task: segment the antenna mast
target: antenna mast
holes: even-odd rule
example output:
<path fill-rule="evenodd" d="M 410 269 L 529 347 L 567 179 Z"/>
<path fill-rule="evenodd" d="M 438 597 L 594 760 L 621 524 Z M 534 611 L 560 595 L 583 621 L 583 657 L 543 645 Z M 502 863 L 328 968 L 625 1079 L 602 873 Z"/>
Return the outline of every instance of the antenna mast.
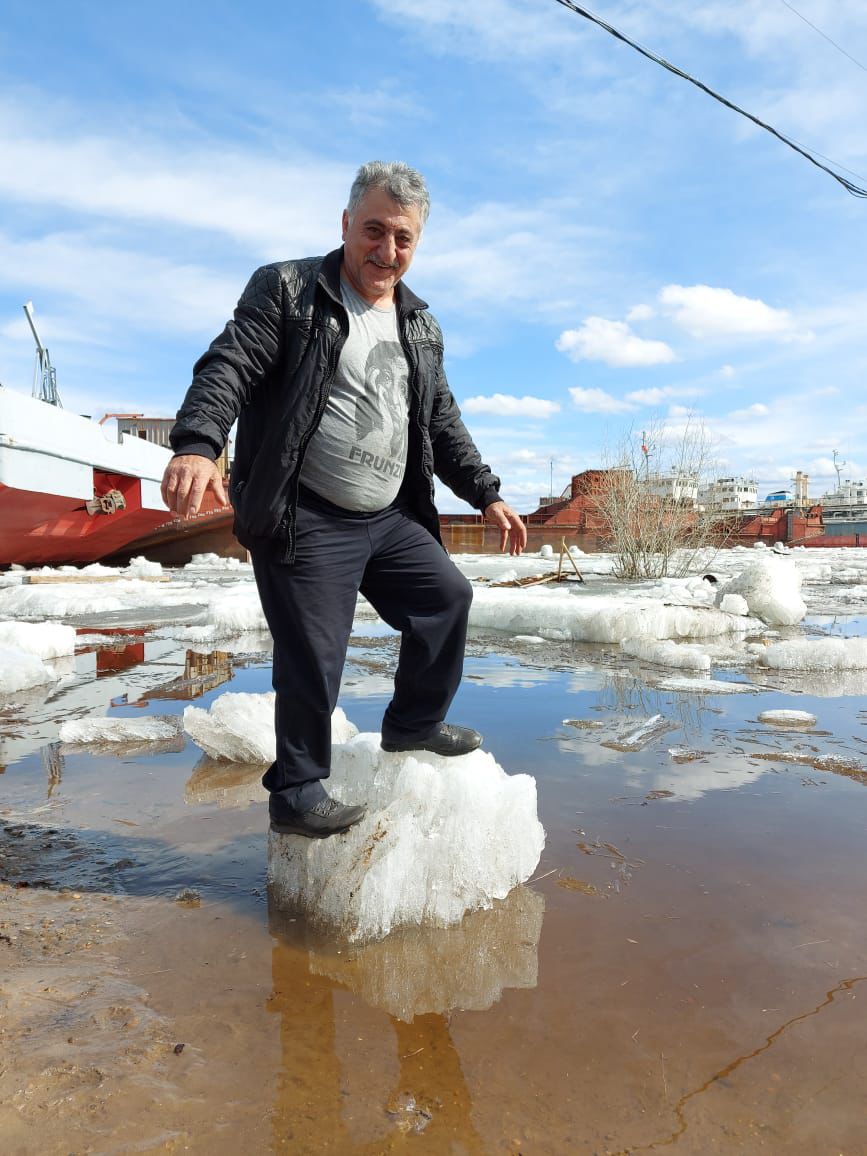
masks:
<path fill-rule="evenodd" d="M 841 469 L 846 466 L 846 462 L 842 460 L 838 460 L 839 456 L 838 451 L 834 449 L 833 454 L 833 463 L 837 478 L 837 489 L 839 490 L 841 486 Z"/>
<path fill-rule="evenodd" d="M 58 407 L 62 407 L 56 380 L 56 371 L 51 362 L 47 348 L 43 345 L 37 330 L 34 319 L 32 302 L 26 302 L 23 307 L 37 347 L 32 396 Z"/>

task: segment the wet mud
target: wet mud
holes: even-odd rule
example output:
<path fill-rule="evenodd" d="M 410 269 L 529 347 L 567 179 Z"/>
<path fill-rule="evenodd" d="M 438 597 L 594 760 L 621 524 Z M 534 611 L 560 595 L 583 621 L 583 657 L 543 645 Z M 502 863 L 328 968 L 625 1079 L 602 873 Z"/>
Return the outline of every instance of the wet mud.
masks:
<path fill-rule="evenodd" d="M 630 663 L 600 646 L 504 647 L 501 638 L 472 637 L 465 681 L 452 714 L 483 729 L 487 747 L 507 770 L 535 774 L 547 844 L 533 879 L 491 910 L 473 913 L 454 928 L 407 928 L 376 944 L 345 944 L 274 903 L 266 884 L 266 816 L 258 769 L 207 759 L 190 743 L 108 750 L 58 744 L 58 722 L 86 712 L 179 714 L 189 700 L 205 706 L 222 690 L 268 690 L 267 655 L 197 657 L 147 638 L 124 656 L 121 639 L 99 665 L 50 695 L 7 703 L 0 719 L 6 766 L 0 778 L 0 1129 L 3 1153 L 253 1152 L 594 1154 L 857 1154 L 867 1152 L 867 926 L 863 917 L 863 882 L 867 865 L 867 720 L 857 698 L 817 693 L 778 678 L 752 695 L 694 695 L 662 688 L 666 672 Z M 364 629 L 352 642 L 341 704 L 361 730 L 377 729 L 396 653 L 392 638 Z M 766 708 L 809 710 L 817 725 L 793 732 L 758 722 Z"/>

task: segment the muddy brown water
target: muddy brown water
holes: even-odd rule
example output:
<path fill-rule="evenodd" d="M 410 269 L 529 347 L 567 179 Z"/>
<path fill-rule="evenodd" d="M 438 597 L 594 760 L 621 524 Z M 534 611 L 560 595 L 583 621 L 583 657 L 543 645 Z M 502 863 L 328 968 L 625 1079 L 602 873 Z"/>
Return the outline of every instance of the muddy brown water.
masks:
<path fill-rule="evenodd" d="M 267 656 L 199 658 L 147 640 L 126 667 L 79 658 L 79 681 L 47 700 L 31 692 L 0 711 L 6 766 L 0 781 L 0 1146 L 4 1153 L 251 1152 L 322 1153 L 731 1153 L 867 1153 L 867 922 L 864 918 L 867 790 L 856 772 L 867 760 L 863 699 L 803 694 L 803 683 L 775 681 L 754 694 L 692 696 L 657 689 L 666 672 L 623 662 L 609 647 L 517 645 L 477 634 L 470 642 L 465 682 L 451 715 L 484 729 L 487 746 L 507 770 L 534 774 L 548 842 L 533 880 L 491 911 L 470 914 L 457 929 L 406 929 L 375 945 L 350 945 L 269 902 L 265 874 L 266 819 L 256 768 L 214 763 L 188 743 L 177 749 L 80 750 L 55 744 L 57 720 L 100 706 L 115 714 L 179 713 L 190 700 L 204 707 L 221 691 L 268 689 Z M 395 642 L 372 635 L 353 639 L 341 705 L 360 729 L 375 730 L 385 701 Z M 758 711 L 782 707 L 811 711 L 818 723 L 796 732 L 758 723 Z M 671 724 L 636 751 L 620 741 L 657 712 Z"/>

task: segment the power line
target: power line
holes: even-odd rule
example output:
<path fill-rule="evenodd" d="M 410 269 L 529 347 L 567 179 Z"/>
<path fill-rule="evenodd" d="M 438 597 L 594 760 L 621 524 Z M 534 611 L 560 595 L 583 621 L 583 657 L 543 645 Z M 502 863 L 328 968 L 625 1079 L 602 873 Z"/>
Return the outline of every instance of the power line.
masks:
<path fill-rule="evenodd" d="M 625 43 L 643 56 L 690 83 L 728 108 L 736 112 L 771 134 L 838 182 L 852 195 L 861 198 L 867 198 L 867 189 L 855 184 L 828 166 L 820 162 L 812 152 L 800 146 L 788 137 L 757 117 L 727 99 L 703 83 L 656 54 L 640 45 L 592 13 L 569 0 L 554 0 L 567 9 L 599 26 L 615 38 Z"/>
<path fill-rule="evenodd" d="M 853 56 L 829 36 L 820 28 L 811 21 L 786 0 L 780 0 L 786 7 L 851 61 L 864 71 L 867 72 L 867 67 Z"/>

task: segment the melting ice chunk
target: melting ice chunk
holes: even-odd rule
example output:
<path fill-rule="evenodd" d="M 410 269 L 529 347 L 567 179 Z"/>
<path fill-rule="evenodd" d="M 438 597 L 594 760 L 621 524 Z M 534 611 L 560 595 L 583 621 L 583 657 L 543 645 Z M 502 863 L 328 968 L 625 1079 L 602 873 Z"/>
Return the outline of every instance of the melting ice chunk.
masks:
<path fill-rule="evenodd" d="M 215 699 L 208 710 L 191 706 L 184 709 L 183 722 L 184 728 L 194 742 L 213 758 L 243 763 L 269 764 L 276 759 L 276 741 L 274 731 L 274 715 L 275 693 L 258 694 L 226 692 Z M 342 709 L 337 707 L 332 716 L 332 742 L 343 743 L 357 733 L 357 729 L 347 719 Z"/>
<path fill-rule="evenodd" d="M 93 744 L 159 741 L 176 738 L 180 732 L 179 719 L 166 717 L 148 716 L 132 718 L 126 717 L 70 719 L 60 725 L 59 740 L 69 744 Z"/>
<path fill-rule="evenodd" d="M 0 695 L 10 695 L 17 692 L 55 681 L 57 676 L 54 670 L 33 653 L 14 647 L 0 645 Z"/>
<path fill-rule="evenodd" d="M 711 659 L 708 652 L 693 644 L 676 643 L 669 639 L 661 640 L 639 638 L 623 639 L 620 645 L 623 652 L 630 656 L 662 666 L 705 671 L 710 671 Z"/>
<path fill-rule="evenodd" d="M 801 575 L 792 558 L 775 556 L 769 552 L 766 556 L 748 566 L 721 589 L 718 595 L 718 605 L 728 595 L 738 594 L 746 601 L 750 612 L 770 625 L 792 625 L 801 621 L 806 613 L 806 606 L 801 596 Z"/>
<path fill-rule="evenodd" d="M 644 720 L 637 726 L 623 733 L 616 739 L 603 741 L 601 745 L 625 752 L 641 750 L 649 744 L 653 739 L 666 732 L 676 728 L 676 724 L 667 719 L 662 714 L 656 714 Z"/>
<path fill-rule="evenodd" d="M 276 903 L 297 908 L 355 941 L 380 939 L 397 927 L 410 924 L 453 925 L 467 912 L 490 906 L 532 875 L 544 846 L 544 831 L 538 819 L 535 780 L 526 774 L 507 775 L 489 753 L 479 750 L 458 758 L 446 759 L 428 753 L 384 754 L 377 734 L 360 734 L 345 744 L 334 747 L 329 792 L 345 803 L 367 802 L 366 818 L 346 833 L 320 840 L 271 833 L 268 842 L 269 878 Z"/>
<path fill-rule="evenodd" d="M 680 677 L 673 677 L 664 680 L 658 684 L 658 689 L 669 691 L 684 691 L 703 694 L 730 694 L 747 692 L 754 693 L 759 692 L 761 688 L 749 683 L 734 681 Z"/>
<path fill-rule="evenodd" d="M 814 726 L 817 720 L 815 716 L 806 711 L 785 709 L 762 711 L 758 716 L 758 721 L 782 727 L 794 727 L 801 728 Z"/>

